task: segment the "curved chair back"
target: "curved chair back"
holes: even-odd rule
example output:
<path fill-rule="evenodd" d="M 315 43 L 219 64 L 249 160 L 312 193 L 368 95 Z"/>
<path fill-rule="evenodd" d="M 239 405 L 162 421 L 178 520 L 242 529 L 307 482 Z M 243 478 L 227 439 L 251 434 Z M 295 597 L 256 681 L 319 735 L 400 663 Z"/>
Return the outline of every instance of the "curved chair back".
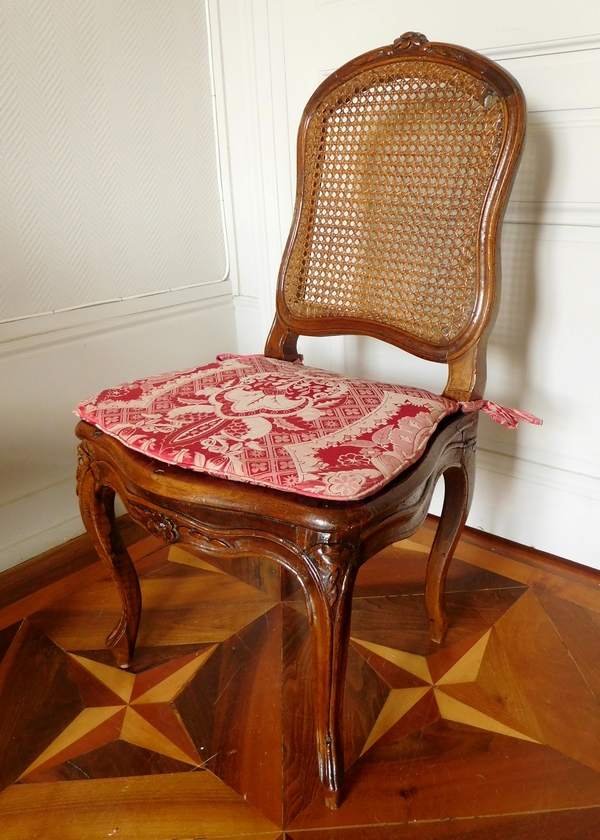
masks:
<path fill-rule="evenodd" d="M 485 344 L 497 311 L 499 274 L 498 244 L 501 221 L 524 137 L 524 99 L 518 84 L 506 71 L 480 55 L 458 47 L 430 42 L 422 35 L 407 33 L 392 45 L 355 58 L 324 81 L 307 104 L 299 130 L 297 195 L 294 217 L 279 276 L 276 317 L 265 354 L 294 359 L 297 335 L 368 334 L 389 342 L 423 358 L 451 364 L 446 395 L 463 400 L 481 396 L 485 379 Z"/>

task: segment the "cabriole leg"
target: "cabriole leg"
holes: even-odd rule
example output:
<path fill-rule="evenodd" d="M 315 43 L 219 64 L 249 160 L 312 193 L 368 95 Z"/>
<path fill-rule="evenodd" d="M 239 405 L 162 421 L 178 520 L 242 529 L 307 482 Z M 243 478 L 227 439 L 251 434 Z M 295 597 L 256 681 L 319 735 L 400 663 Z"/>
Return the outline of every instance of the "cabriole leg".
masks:
<path fill-rule="evenodd" d="M 108 568 L 116 584 L 122 603 L 122 612 L 118 623 L 107 637 L 106 644 L 113 652 L 118 664 L 122 668 L 127 668 L 131 665 L 138 631 L 141 612 L 141 593 L 137 573 L 116 525 L 114 510 L 115 491 L 105 486 L 97 486 L 90 464 L 90 457 L 80 446 L 77 489 L 82 520 L 98 554 Z"/>
<path fill-rule="evenodd" d="M 447 630 L 448 620 L 446 609 L 445 586 L 448 568 L 461 535 L 471 505 L 474 473 L 474 455 L 468 452 L 461 466 L 449 468 L 444 472 L 445 494 L 442 512 L 428 561 L 426 580 L 426 604 L 429 620 L 432 640 L 437 643 L 441 643 Z"/>
<path fill-rule="evenodd" d="M 323 545 L 311 549 L 311 583 L 304 588 L 310 622 L 313 670 L 313 688 L 319 773 L 325 792 L 325 801 L 329 808 L 336 809 L 340 806 L 344 769 L 343 746 L 343 705 L 350 625 L 352 592 L 357 571 L 353 547 L 346 545 Z"/>

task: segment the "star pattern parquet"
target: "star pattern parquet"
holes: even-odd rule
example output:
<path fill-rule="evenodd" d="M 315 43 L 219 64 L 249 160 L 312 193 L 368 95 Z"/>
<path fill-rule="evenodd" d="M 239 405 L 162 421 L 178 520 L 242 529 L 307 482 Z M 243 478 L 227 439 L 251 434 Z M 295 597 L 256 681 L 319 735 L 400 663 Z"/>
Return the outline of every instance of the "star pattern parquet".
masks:
<path fill-rule="evenodd" d="M 43 589 L 14 602 L 0 597 L 0 832 L 5 840 L 122 838 L 271 838 L 296 840 L 378 840 L 383 837 L 558 840 L 600 837 L 600 597 L 596 578 L 510 547 L 490 547 L 467 533 L 459 547 L 447 587 L 452 624 L 442 647 L 429 642 L 423 591 L 424 570 L 432 531 L 429 524 L 410 540 L 385 550 L 362 569 L 356 588 L 346 690 L 346 760 L 349 767 L 345 802 L 337 813 L 325 809 L 318 784 L 312 715 L 308 626 L 300 593 L 286 573 L 255 558 L 224 567 L 175 547 L 168 549 L 129 528 L 146 605 L 133 669 L 119 670 L 103 642 L 119 611 L 118 597 L 100 564 L 86 561 L 85 572 L 73 574 L 74 588 L 52 581 L 54 598 Z"/>

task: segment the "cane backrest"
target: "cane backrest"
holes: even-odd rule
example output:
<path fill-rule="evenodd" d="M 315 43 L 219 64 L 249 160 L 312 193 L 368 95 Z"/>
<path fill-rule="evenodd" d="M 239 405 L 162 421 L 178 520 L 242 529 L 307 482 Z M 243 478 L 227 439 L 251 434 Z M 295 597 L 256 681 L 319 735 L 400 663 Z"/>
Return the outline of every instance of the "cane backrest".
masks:
<path fill-rule="evenodd" d="M 324 82 L 308 103 L 300 129 L 298 144 L 298 186 L 295 217 L 280 273 L 277 316 L 291 332 L 303 334 L 370 333 L 427 358 L 444 362 L 473 345 L 485 330 L 494 312 L 495 255 L 499 224 L 523 134 L 523 103 L 518 86 L 502 69 L 477 54 L 429 42 L 414 34 L 351 62 Z"/>

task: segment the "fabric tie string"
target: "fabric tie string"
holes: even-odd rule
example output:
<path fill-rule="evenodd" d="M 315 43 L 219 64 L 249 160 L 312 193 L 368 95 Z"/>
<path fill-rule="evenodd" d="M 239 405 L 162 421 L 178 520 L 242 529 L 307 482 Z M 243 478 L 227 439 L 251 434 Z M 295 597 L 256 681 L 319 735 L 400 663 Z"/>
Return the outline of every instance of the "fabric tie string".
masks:
<path fill-rule="evenodd" d="M 507 408 L 489 400 L 480 399 L 475 401 L 463 402 L 458 403 L 460 410 L 464 413 L 469 413 L 481 410 L 489 416 L 494 421 L 508 428 L 513 429 L 518 427 L 519 421 L 523 421 L 534 425 L 541 426 L 543 422 L 540 418 L 526 412 L 521 411 L 517 409 Z"/>

